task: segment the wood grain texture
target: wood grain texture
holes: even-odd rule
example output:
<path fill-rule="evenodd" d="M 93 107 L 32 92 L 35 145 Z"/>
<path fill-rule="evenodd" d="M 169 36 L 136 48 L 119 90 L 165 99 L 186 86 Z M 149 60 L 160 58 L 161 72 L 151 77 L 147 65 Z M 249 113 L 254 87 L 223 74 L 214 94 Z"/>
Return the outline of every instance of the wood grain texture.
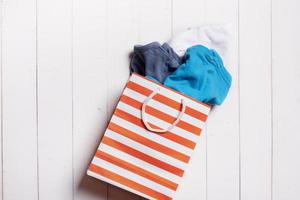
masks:
<path fill-rule="evenodd" d="M 300 31 L 299 20 L 294 20 L 299 18 L 299 2 L 294 0 L 283 1 L 273 0 L 272 7 L 272 63 L 273 113 L 273 200 L 294 199 L 299 199 L 300 189 L 300 185 L 299 181 L 300 175 L 299 171 L 300 165 L 300 158 L 298 154 L 299 150 L 300 137 L 299 132 L 299 119 L 298 114 L 300 111 L 300 62 L 298 58 L 300 51 L 300 41 L 299 37 Z"/>
<path fill-rule="evenodd" d="M 2 168 L 3 180 L 3 199 L 23 199 L 38 200 L 38 180 L 37 157 L 37 118 L 36 85 L 36 4 L 35 0 L 23 1 L 21 0 L 3 1 L 2 4 L 2 62 L 2 109 L 2 130 L 3 156 L 2 160 L 3 164 Z"/>
<path fill-rule="evenodd" d="M 253 199 L 270 200 L 272 191 L 271 185 L 272 169 L 272 121 L 271 81 L 272 77 L 271 70 L 271 1 L 267 0 L 258 2 L 241 0 L 239 9 L 240 51 L 239 57 L 240 63 L 240 132 L 241 138 L 240 142 L 241 152 L 240 168 L 241 192 L 241 198 L 247 200 Z"/>
<path fill-rule="evenodd" d="M 1 130 L 0 129 L 1 134 L 0 136 L 1 140 L 0 143 L 0 158 L 1 162 L 0 169 L 0 200 L 4 199 L 3 198 L 3 179 L 2 175 L 3 175 L 2 171 L 3 167 L 2 156 L 3 149 L 2 147 L 3 143 L 2 139 L 3 137 L 2 120 L 2 84 L 2 33 L 3 25 L 2 27 L 3 18 L 2 1 L 0 1 L 1 3 L 1 8 L 0 6 L 1 11 L 0 16 L 0 92 L 1 96 L 0 101 L 0 124 Z"/>
<path fill-rule="evenodd" d="M 72 78 L 72 12 L 71 8 L 72 4 L 72 0 L 58 1 L 37 0 L 37 7 L 37 91 L 38 99 L 37 103 L 38 111 L 38 151 L 39 183 L 39 199 L 45 200 L 56 199 L 73 200 L 73 189 L 72 185 L 73 181 L 72 150 Z"/>

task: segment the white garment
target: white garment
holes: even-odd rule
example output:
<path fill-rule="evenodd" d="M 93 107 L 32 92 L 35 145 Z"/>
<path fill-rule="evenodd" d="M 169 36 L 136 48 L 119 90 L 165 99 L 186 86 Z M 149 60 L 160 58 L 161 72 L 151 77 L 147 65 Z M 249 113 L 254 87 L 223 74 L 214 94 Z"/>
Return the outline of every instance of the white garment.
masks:
<path fill-rule="evenodd" d="M 169 44 L 173 49 L 179 56 L 183 56 L 188 48 L 195 45 L 202 45 L 210 49 L 214 49 L 220 55 L 225 65 L 230 59 L 227 57 L 230 55 L 228 51 L 229 51 L 230 47 L 229 47 L 231 39 L 231 24 L 225 24 L 223 25 L 205 25 L 188 29 L 176 35 L 170 40 Z"/>

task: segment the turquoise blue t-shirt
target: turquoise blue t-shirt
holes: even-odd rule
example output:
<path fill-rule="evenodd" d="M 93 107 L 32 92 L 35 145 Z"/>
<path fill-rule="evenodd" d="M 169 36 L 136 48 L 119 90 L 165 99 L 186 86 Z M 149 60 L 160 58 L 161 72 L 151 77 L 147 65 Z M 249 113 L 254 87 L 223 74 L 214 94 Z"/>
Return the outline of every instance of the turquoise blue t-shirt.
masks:
<path fill-rule="evenodd" d="M 232 79 L 231 76 L 224 66 L 221 58 L 216 51 L 207 48 L 201 45 L 197 45 L 187 49 L 184 58 L 184 63 L 179 66 L 177 70 L 167 77 L 164 82 L 164 85 L 174 89 L 180 92 L 196 99 L 202 102 L 207 103 L 213 105 L 219 105 L 223 102 L 227 95 L 230 87 Z"/>

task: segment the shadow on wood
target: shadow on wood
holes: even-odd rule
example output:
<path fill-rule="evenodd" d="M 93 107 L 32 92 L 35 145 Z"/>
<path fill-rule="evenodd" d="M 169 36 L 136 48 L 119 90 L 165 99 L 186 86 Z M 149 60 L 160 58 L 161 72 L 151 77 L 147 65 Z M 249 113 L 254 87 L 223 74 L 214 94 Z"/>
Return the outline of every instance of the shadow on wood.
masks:
<path fill-rule="evenodd" d="M 87 175 L 85 175 L 82 180 L 77 189 L 78 190 L 84 190 L 84 193 L 88 194 L 91 196 L 96 196 L 100 198 L 98 199 L 107 199 L 107 192 L 108 184 L 100 180 L 98 180 L 94 178 Z"/>

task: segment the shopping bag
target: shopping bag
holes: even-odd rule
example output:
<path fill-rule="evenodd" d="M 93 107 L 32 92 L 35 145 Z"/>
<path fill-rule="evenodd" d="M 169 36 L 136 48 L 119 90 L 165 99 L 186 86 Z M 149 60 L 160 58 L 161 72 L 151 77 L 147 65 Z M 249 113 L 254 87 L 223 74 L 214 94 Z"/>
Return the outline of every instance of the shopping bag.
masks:
<path fill-rule="evenodd" d="M 132 74 L 122 94 L 94 157 L 88 169 L 87 174 L 91 176 L 129 191 L 148 199 L 163 200 L 168 200 L 174 197 L 198 140 L 210 110 L 210 106 L 182 94 L 146 78 L 136 74 Z"/>

